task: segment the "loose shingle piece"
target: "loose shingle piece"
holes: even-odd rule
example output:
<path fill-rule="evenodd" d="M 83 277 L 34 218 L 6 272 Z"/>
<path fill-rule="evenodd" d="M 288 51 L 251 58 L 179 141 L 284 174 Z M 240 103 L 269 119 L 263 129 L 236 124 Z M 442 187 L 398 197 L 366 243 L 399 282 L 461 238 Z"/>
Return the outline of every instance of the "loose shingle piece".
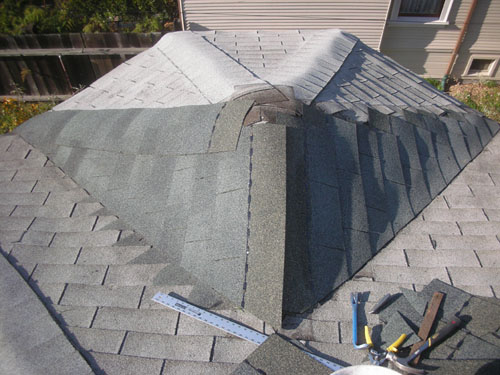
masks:
<path fill-rule="evenodd" d="M 300 349 L 277 334 L 273 334 L 262 344 L 232 373 L 233 375 L 260 374 L 287 375 L 318 374 L 331 374 L 332 371 L 315 360 L 310 357 Z"/>
<path fill-rule="evenodd" d="M 391 304 L 384 308 L 379 315 L 381 321 L 385 322 L 381 330 L 380 337 L 375 337 L 376 340 L 389 344 L 401 334 L 410 331 L 409 327 L 419 327 L 422 320 L 421 313 L 435 292 L 442 292 L 444 296 L 431 332 L 431 336 L 443 328 L 455 317 L 459 317 L 462 322 L 461 329 L 453 333 L 442 342 L 428 350 L 422 355 L 424 359 L 421 366 L 429 370 L 435 365 L 439 367 L 438 373 L 451 373 L 456 366 L 461 371 L 469 367 L 473 368 L 485 366 L 484 373 L 493 374 L 492 369 L 499 367 L 490 361 L 500 359 L 500 342 L 497 336 L 500 325 L 500 306 L 496 299 L 477 297 L 441 281 L 435 278 L 419 292 L 403 289 L 403 294 L 393 299 Z M 403 346 L 419 341 L 409 339 Z"/>

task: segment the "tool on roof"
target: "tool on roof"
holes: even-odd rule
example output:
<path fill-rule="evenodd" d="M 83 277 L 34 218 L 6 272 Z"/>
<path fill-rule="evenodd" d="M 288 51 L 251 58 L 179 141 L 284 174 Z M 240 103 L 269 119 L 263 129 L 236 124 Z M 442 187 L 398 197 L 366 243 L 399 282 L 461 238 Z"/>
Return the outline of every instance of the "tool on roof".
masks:
<path fill-rule="evenodd" d="M 390 352 L 395 353 L 399 350 L 397 348 L 406 340 L 407 335 L 403 333 L 397 340 L 384 350 L 380 351 L 374 348 L 369 329 L 366 325 L 365 328 L 365 338 L 369 347 L 369 358 L 371 363 L 375 365 L 379 366 L 383 364 L 387 358 L 387 353 Z"/>
<path fill-rule="evenodd" d="M 359 293 L 351 293 L 350 298 L 352 310 L 352 342 L 355 349 L 364 349 L 369 347 L 368 343 L 364 344 L 357 344 L 357 309 L 358 305 Z M 367 328 L 365 325 L 365 332 Z"/>
<path fill-rule="evenodd" d="M 413 374 L 425 374 L 425 371 L 414 368 L 409 365 L 414 359 L 427 349 L 437 344 L 443 340 L 457 329 L 458 329 L 462 322 L 457 316 L 454 319 L 437 333 L 432 336 L 417 350 L 412 354 L 405 358 L 397 357 L 395 353 L 388 351 L 386 355 L 386 359 L 390 360 L 396 367 L 408 373 Z"/>
<path fill-rule="evenodd" d="M 379 301 L 369 312 L 371 314 L 376 314 L 386 305 L 389 300 L 391 296 L 391 294 L 386 294 L 386 295 L 382 297 Z"/>
<path fill-rule="evenodd" d="M 193 305 L 170 294 L 166 294 L 159 292 L 151 299 L 154 301 L 198 320 L 241 338 L 259 345 L 263 343 L 268 337 L 268 336 L 254 330 L 198 307 Z M 302 350 L 308 355 L 330 369 L 335 371 L 344 368 L 344 367 L 314 354 L 302 348 L 299 348 Z"/>
<path fill-rule="evenodd" d="M 416 350 L 422 346 L 429 336 L 442 300 L 445 294 L 438 292 L 434 292 L 433 296 L 425 314 L 424 320 L 419 328 L 418 335 L 423 341 L 414 344 L 411 348 L 410 355 L 417 351 Z M 421 356 L 417 356 L 413 361 L 413 365 L 417 365 Z"/>

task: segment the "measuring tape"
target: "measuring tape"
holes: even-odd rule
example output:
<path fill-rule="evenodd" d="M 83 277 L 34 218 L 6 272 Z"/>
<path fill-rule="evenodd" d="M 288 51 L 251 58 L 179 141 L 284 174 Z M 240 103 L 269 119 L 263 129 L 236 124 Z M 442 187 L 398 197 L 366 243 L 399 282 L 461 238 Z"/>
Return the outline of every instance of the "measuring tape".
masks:
<path fill-rule="evenodd" d="M 268 336 L 222 317 L 214 314 L 190 304 L 171 295 L 158 292 L 152 299 L 154 301 L 193 318 L 220 329 L 233 335 L 251 342 L 257 345 L 261 345 L 268 337 Z M 309 352 L 305 350 L 301 349 L 312 358 L 321 363 L 330 369 L 335 371 L 343 368 L 344 367 Z"/>

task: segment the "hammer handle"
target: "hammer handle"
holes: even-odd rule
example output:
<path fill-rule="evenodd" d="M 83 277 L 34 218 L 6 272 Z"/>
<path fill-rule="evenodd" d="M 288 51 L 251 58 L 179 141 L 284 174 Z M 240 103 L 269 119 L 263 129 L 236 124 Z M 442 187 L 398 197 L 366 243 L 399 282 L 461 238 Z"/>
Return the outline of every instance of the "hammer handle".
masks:
<path fill-rule="evenodd" d="M 452 321 L 438 332 L 425 341 L 425 342 L 420 348 L 410 355 L 408 359 L 408 363 L 410 362 L 419 355 L 423 352 L 430 347 L 435 345 L 440 342 L 450 334 L 456 330 L 460 326 L 462 322 L 459 318 L 455 317 Z"/>

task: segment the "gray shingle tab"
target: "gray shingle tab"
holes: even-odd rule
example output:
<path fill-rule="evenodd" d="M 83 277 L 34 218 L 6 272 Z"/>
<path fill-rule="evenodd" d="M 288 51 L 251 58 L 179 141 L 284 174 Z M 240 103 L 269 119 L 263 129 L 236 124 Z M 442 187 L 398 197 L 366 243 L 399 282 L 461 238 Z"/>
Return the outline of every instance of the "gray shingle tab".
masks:
<path fill-rule="evenodd" d="M 253 101 L 245 100 L 231 101 L 225 105 L 220 112 L 216 121 L 209 148 L 209 152 L 233 151 L 236 150 L 243 120 L 253 104 Z"/>
<path fill-rule="evenodd" d="M 382 133 L 378 133 L 378 141 L 380 153 L 381 165 L 385 180 L 386 179 L 395 182 L 399 184 L 404 184 L 404 179 L 399 155 L 397 139 L 396 137 L 390 134 L 380 132 Z"/>
<path fill-rule="evenodd" d="M 318 374 L 330 374 L 331 370 L 321 364 L 310 357 L 298 348 L 281 337 L 277 334 L 273 334 L 250 355 L 232 374 L 237 375 L 262 373 L 275 374 L 288 374 L 286 375 L 311 373 Z M 251 372 L 250 368 L 256 369 L 256 372 Z"/>
<path fill-rule="evenodd" d="M 91 369 L 47 311 L 36 295 L 4 257 L 0 254 L 0 299 L 2 303 L 0 354 L 2 358 L 0 365 L 0 373 L 19 373 L 42 374 L 49 372 L 61 373 L 66 371 L 78 374 L 89 374 Z M 66 357 L 72 357 L 71 365 L 58 362 Z M 53 366 L 57 366 L 53 371 L 49 370 Z"/>
<path fill-rule="evenodd" d="M 102 268 L 109 259 L 117 263 L 109 268 L 103 285 L 162 285 L 199 279 L 196 297 L 210 305 L 221 302 L 214 289 L 239 307 L 244 299 L 246 308 L 279 327 L 283 311 L 302 313 L 351 276 L 436 196 L 459 172 L 482 147 L 497 127 L 472 113 L 444 116 L 448 110 L 462 111 L 456 102 L 430 88 L 417 76 L 363 45 L 355 38 L 337 31 L 293 33 L 268 31 L 264 41 L 257 32 L 183 33 L 169 36 L 153 50 L 141 55 L 52 112 L 41 117 L 40 124 L 23 125 L 17 131 L 50 156 L 52 161 L 121 219 L 100 216 L 93 233 L 77 233 L 76 220 L 35 220 L 33 229 L 46 231 L 27 233 L 21 244 L 38 243 L 43 246 L 94 245 L 93 251 L 83 248 L 71 277 L 77 278 L 80 267 Z M 34 197 L 13 196 L 26 207 L 18 213 L 38 213 L 30 206 L 68 202 L 75 216 L 99 207 L 81 208 L 88 200 L 86 192 L 67 185 L 55 193 L 47 181 L 43 201 L 23 201 Z M 96 306 L 106 294 L 114 307 L 135 308 L 141 299 L 138 290 L 108 290 L 97 287 L 93 297 L 71 284 L 63 294 L 62 303 L 91 299 Z M 17 177 L 30 181 L 50 177 L 50 182 L 60 179 L 62 172 L 50 165 L 45 168 L 57 176 L 29 170 L 45 158 L 40 152 L 20 164 L 30 147 L 17 142 L 2 170 L 25 169 Z M 259 112 L 269 124 L 241 125 L 254 100 L 258 100 Z M 114 250 L 98 255 L 96 247 L 109 249 L 118 239 L 121 246 L 149 244 L 154 246 L 126 253 Z M 92 111 L 62 110 L 83 104 L 95 107 Z M 62 266 L 57 266 L 59 283 L 69 281 Z M 34 274 L 46 279 L 49 267 L 41 266 Z M 155 90 L 154 74 L 166 86 Z M 398 256 L 395 268 L 406 265 L 404 257 Z M 187 53 L 180 54 L 174 47 L 185 44 Z M 214 74 L 199 74 L 200 65 Z M 101 282 L 102 271 L 97 278 L 86 283 Z M 279 82 L 290 87 L 270 86 Z M 200 62 L 192 57 L 202 54 Z"/>
<path fill-rule="evenodd" d="M 359 158 L 358 146 L 356 128 L 352 123 L 336 118 L 330 117 L 327 124 L 329 131 L 333 134 L 335 145 L 335 149 L 337 157 L 337 167 L 344 170 L 354 173 L 360 173 Z"/>
<path fill-rule="evenodd" d="M 462 121 L 459 120 L 459 124 L 464 134 L 465 134 L 469 152 L 472 158 L 474 158 L 479 154 L 482 149 L 482 147 L 478 133 L 476 128 L 468 122 L 464 121 L 462 116 Z"/>
<path fill-rule="evenodd" d="M 244 299 L 245 308 L 268 321 L 275 326 L 281 325 L 281 310 L 283 294 L 283 282 L 285 247 L 285 240 L 286 184 L 286 168 L 281 161 L 286 160 L 286 134 L 287 128 L 270 125 L 254 125 L 253 138 L 253 149 L 251 178 L 252 184 L 250 192 L 251 198 L 249 205 L 250 215 L 248 245 L 248 272 L 246 276 L 247 286 Z"/>
<path fill-rule="evenodd" d="M 416 141 L 413 126 L 409 123 L 396 117 L 392 117 L 391 120 L 392 129 L 392 133 L 397 137 L 398 141 L 399 151 L 399 155 L 403 166 L 406 166 L 415 169 L 420 169 L 420 165 L 419 161 Z"/>
<path fill-rule="evenodd" d="M 339 189 L 315 182 L 311 182 L 309 186 L 311 199 L 310 204 L 311 215 L 310 224 L 310 240 L 312 244 L 316 244 L 332 248 L 343 249 L 342 224 L 340 219 L 342 214 L 340 209 L 341 205 L 341 201 Z"/>

